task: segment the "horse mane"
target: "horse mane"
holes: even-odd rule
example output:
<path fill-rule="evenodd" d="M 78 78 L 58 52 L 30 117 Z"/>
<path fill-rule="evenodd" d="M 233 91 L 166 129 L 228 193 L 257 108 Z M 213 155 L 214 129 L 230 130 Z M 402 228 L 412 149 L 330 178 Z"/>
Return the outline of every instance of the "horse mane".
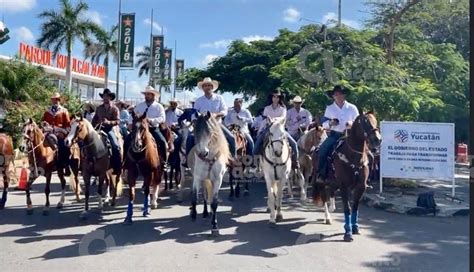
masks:
<path fill-rule="evenodd" d="M 219 154 L 217 159 L 226 163 L 231 157 L 230 151 L 228 146 L 227 141 L 222 130 L 219 122 L 212 116 L 208 118 L 204 115 L 200 115 L 195 121 L 194 134 L 196 139 L 200 138 L 204 136 L 210 135 L 210 139 L 209 146 L 210 152 L 214 154 Z"/>

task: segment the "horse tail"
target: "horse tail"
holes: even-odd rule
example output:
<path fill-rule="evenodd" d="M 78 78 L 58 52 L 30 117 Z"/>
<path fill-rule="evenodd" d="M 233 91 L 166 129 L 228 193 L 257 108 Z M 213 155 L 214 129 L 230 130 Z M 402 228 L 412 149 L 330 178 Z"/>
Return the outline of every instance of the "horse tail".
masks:
<path fill-rule="evenodd" d="M 205 198 L 207 203 L 210 203 L 212 196 L 213 187 L 212 183 L 210 179 L 205 179 L 203 184 L 206 192 L 206 194 Z"/>

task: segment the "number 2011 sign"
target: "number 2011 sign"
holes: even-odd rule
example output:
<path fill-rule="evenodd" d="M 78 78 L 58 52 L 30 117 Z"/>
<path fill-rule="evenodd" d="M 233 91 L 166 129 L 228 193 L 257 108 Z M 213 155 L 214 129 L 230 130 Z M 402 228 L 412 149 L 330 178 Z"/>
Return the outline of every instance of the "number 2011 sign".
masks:
<path fill-rule="evenodd" d="M 120 41 L 120 68 L 133 68 L 134 64 L 134 35 L 135 17 L 135 13 L 129 14 L 121 14 L 121 18 Z"/>

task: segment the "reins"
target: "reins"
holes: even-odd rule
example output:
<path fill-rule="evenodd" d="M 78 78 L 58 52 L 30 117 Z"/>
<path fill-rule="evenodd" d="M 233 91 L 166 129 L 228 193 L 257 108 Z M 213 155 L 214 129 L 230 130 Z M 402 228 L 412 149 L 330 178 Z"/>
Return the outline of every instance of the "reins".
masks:
<path fill-rule="evenodd" d="M 291 155 L 291 150 L 288 146 L 288 155 L 287 157 L 283 162 L 279 163 L 273 161 L 268 158 L 265 151 L 263 152 L 263 156 L 266 161 L 273 166 L 274 172 L 275 180 L 279 180 L 277 171 L 277 167 L 286 165 Z M 271 148 L 274 150 L 273 144 L 276 142 L 281 142 L 283 146 L 284 145 L 284 141 L 279 139 L 279 140 L 270 141 Z"/>

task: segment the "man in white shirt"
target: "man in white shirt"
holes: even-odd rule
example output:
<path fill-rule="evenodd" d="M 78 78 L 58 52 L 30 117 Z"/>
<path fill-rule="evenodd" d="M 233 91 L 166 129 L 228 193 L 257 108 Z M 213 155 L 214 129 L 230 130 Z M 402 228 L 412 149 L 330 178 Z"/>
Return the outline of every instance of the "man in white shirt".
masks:
<path fill-rule="evenodd" d="M 291 103 L 295 106 L 287 111 L 286 120 L 286 126 L 288 131 L 295 141 L 298 141 L 299 137 L 301 136 L 300 129 L 306 130 L 311 123 L 312 119 L 311 113 L 307 110 L 301 107 L 304 101 L 300 96 L 295 96 Z"/>
<path fill-rule="evenodd" d="M 146 118 L 148 119 L 150 132 L 154 138 L 157 144 L 158 150 L 161 156 L 166 163 L 167 159 L 167 152 L 168 146 L 167 142 L 160 129 L 160 124 L 165 123 L 165 111 L 163 106 L 154 100 L 161 94 L 151 86 L 147 86 L 142 93 L 145 97 L 145 101 L 140 103 L 135 106 L 134 111 L 136 116 L 139 117 L 146 113 Z M 129 122 L 130 127 L 133 123 L 132 117 L 130 117 Z M 128 151 L 129 142 L 127 145 L 125 150 Z M 128 137 L 128 143 L 132 137 Z"/>
<path fill-rule="evenodd" d="M 253 118 L 250 112 L 246 109 L 242 108 L 243 99 L 237 97 L 234 101 L 234 107 L 229 110 L 224 120 L 224 124 L 228 127 L 232 125 L 236 125 L 240 127 L 240 132 L 245 136 L 247 144 L 246 149 L 247 155 L 253 155 L 254 143 L 249 131 L 248 125 L 252 123 Z"/>
<path fill-rule="evenodd" d="M 204 95 L 200 97 L 195 101 L 194 105 L 194 109 L 195 109 L 202 114 L 204 114 L 209 111 L 216 119 L 221 120 L 226 116 L 227 112 L 227 108 L 224 100 L 222 96 L 213 92 L 218 89 L 219 82 L 215 81 L 208 77 L 203 80 L 197 83 L 199 89 L 203 90 Z M 236 154 L 236 145 L 234 136 L 232 134 L 221 122 L 221 128 L 227 141 L 228 141 L 230 152 L 233 158 Z M 194 138 L 192 134 L 187 137 L 186 148 L 186 153 L 189 154 L 189 152 L 194 145 Z"/>
<path fill-rule="evenodd" d="M 166 116 L 166 122 L 168 126 L 174 130 L 178 125 L 178 118 L 182 115 L 183 111 L 182 110 L 178 108 L 178 102 L 176 98 L 172 98 L 169 102 L 169 107 L 167 108 L 165 112 Z"/>
<path fill-rule="evenodd" d="M 348 90 L 338 85 L 331 90 L 327 92 L 327 95 L 333 98 L 334 102 L 326 107 L 324 117 L 326 120 L 321 124 L 325 129 L 330 130 L 327 138 L 320 146 L 318 154 L 318 180 L 321 182 L 325 180 L 327 176 L 327 158 L 330 154 L 339 138 L 343 136 L 346 129 L 351 127 L 352 124 L 359 114 L 359 112 L 356 106 L 350 103 L 345 100 Z"/>

